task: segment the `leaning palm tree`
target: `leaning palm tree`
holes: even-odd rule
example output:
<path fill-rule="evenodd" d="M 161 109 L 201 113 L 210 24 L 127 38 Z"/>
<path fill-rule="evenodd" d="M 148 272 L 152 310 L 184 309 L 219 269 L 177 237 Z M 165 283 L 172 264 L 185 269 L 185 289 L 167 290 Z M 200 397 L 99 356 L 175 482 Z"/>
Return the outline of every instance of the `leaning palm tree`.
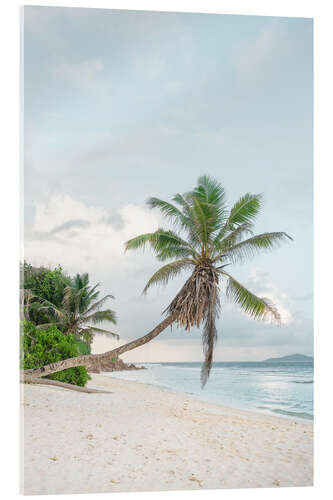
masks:
<path fill-rule="evenodd" d="M 97 323 L 108 322 L 116 324 L 116 313 L 110 309 L 100 310 L 108 299 L 113 299 L 113 295 L 107 295 L 100 299 L 99 298 L 100 291 L 96 289 L 101 285 L 98 283 L 94 286 L 89 286 L 89 275 L 86 273 L 81 275 L 77 274 L 65 288 L 61 308 L 51 302 L 40 297 L 34 296 L 29 290 L 25 290 L 28 299 L 35 298 L 33 306 L 39 311 L 46 311 L 49 318 L 49 322 L 38 325 L 38 328 L 48 328 L 51 324 L 55 324 L 61 327 L 65 335 L 73 334 L 91 345 L 94 333 L 101 334 L 119 339 L 119 335 L 108 330 L 97 327 Z"/>
<path fill-rule="evenodd" d="M 126 250 L 133 250 L 150 246 L 159 261 L 170 261 L 154 273 L 143 288 L 144 295 L 152 285 L 165 284 L 183 272 L 190 272 L 190 276 L 175 297 L 164 311 L 166 317 L 149 333 L 128 343 L 101 354 L 91 354 L 65 360 L 33 370 L 26 370 L 23 375 L 35 381 L 40 377 L 68 368 L 108 360 L 143 345 L 156 337 L 169 326 L 174 323 L 188 330 L 194 326 L 199 327 L 203 324 L 203 339 L 204 361 L 201 373 L 202 387 L 206 384 L 212 365 L 214 348 L 217 338 L 216 320 L 220 312 L 220 295 L 222 284 L 226 285 L 226 296 L 237 304 L 252 318 L 272 321 L 280 324 L 280 315 L 275 306 L 266 298 L 258 297 L 246 288 L 227 271 L 228 266 L 252 256 L 263 250 L 271 250 L 283 242 L 292 239 L 284 232 L 268 232 L 257 235 L 253 235 L 254 223 L 262 206 L 262 196 L 246 193 L 229 210 L 224 189 L 218 181 L 207 176 L 202 176 L 193 190 L 184 194 L 176 194 L 170 203 L 157 198 L 151 198 L 146 202 L 150 208 L 159 210 L 172 227 L 140 235 L 126 242 L 125 246 Z"/>
<path fill-rule="evenodd" d="M 198 185 L 194 190 L 185 194 L 176 194 L 171 203 L 157 198 L 150 198 L 147 202 L 148 206 L 154 209 L 158 209 L 173 227 L 168 229 L 161 228 L 154 232 L 140 235 L 126 242 L 126 250 L 135 250 L 149 245 L 159 261 L 170 261 L 157 270 L 149 279 L 143 290 L 144 295 L 152 285 L 161 284 L 165 285 L 173 278 L 186 271 L 190 271 L 190 276 L 173 300 L 163 312 L 168 315 L 170 324 L 174 322 L 187 330 L 194 326 L 199 327 L 203 324 L 203 338 L 204 361 L 201 372 L 202 387 L 206 384 L 212 365 L 214 348 L 217 338 L 216 320 L 220 312 L 220 295 L 221 285 L 226 282 L 226 296 L 235 302 L 250 316 L 256 319 L 269 319 L 280 324 L 280 314 L 274 305 L 266 298 L 258 297 L 247 289 L 226 270 L 227 266 L 243 260 L 262 250 L 270 250 L 284 241 L 292 239 L 284 232 L 271 232 L 253 236 L 254 223 L 261 207 L 262 195 L 252 195 L 248 193 L 241 197 L 229 211 L 227 207 L 224 189 L 218 181 L 207 176 L 203 176 L 198 179 Z"/>

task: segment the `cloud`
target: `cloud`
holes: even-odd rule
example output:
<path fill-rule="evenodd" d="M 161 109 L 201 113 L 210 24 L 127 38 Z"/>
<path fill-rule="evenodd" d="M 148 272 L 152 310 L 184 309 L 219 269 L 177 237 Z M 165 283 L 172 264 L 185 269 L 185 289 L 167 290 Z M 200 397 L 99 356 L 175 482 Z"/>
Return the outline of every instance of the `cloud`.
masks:
<path fill-rule="evenodd" d="M 135 205 L 129 204 L 110 214 L 107 210 L 97 207 L 89 206 L 66 195 L 54 195 L 46 202 L 39 202 L 35 204 L 35 217 L 33 225 L 27 235 L 25 246 L 25 258 L 35 264 L 54 265 L 60 262 L 68 271 L 82 272 L 86 269 L 88 260 L 91 273 L 103 269 L 107 263 L 107 275 L 114 275 L 134 264 L 134 260 L 126 258 L 124 254 L 124 243 L 137 234 L 157 230 L 159 223 L 158 214 L 152 212 L 147 208 Z M 75 233 L 68 233 L 75 228 Z M 41 235 L 47 236 L 41 239 Z M 43 239 L 43 245 L 39 242 Z M 68 238 L 69 234 L 73 238 Z"/>
<path fill-rule="evenodd" d="M 96 83 L 98 75 L 104 68 L 104 64 L 102 60 L 98 59 L 91 59 L 72 64 L 66 63 L 61 63 L 56 66 L 52 69 L 52 74 L 54 78 L 61 80 L 72 85 L 85 88 L 93 86 Z"/>
<path fill-rule="evenodd" d="M 102 217 L 101 222 L 103 222 L 107 224 L 110 224 L 114 229 L 119 230 L 123 229 L 125 226 L 125 222 L 122 216 L 119 212 L 115 212 L 111 214 L 112 215 Z"/>
<path fill-rule="evenodd" d="M 67 229 L 78 228 L 84 228 L 89 227 L 91 223 L 89 221 L 81 219 L 76 219 L 72 220 L 69 220 L 58 226 L 57 226 L 50 231 L 50 234 L 55 234 L 61 232 L 69 230 Z"/>

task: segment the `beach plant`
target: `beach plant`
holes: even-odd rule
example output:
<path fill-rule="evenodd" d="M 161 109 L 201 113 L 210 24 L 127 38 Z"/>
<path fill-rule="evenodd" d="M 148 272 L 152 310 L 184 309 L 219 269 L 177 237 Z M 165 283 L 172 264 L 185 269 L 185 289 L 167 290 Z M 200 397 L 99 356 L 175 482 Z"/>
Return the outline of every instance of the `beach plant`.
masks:
<path fill-rule="evenodd" d="M 80 352 L 73 334 L 65 335 L 54 324 L 44 330 L 38 329 L 34 323 L 25 320 L 23 326 L 23 330 L 21 338 L 21 364 L 23 369 L 29 369 L 41 367 L 50 363 L 56 362 L 78 356 Z M 47 376 L 49 379 L 79 386 L 85 386 L 90 377 L 85 366 L 78 366 L 77 367 L 66 369 Z"/>
<path fill-rule="evenodd" d="M 258 235 L 254 235 L 254 224 L 262 206 L 262 195 L 246 193 L 232 207 L 228 208 L 224 187 L 215 179 L 205 175 L 199 178 L 197 185 L 194 189 L 183 194 L 176 194 L 170 202 L 153 197 L 148 199 L 147 204 L 152 209 L 158 209 L 170 225 L 166 228 L 160 228 L 153 232 L 139 235 L 127 241 L 125 245 L 126 250 L 144 249 L 149 246 L 159 261 L 168 262 L 158 269 L 147 282 L 143 290 L 144 294 L 154 285 L 160 284 L 165 285 L 173 278 L 184 272 L 189 272 L 190 276 L 164 311 L 165 318 L 147 334 L 128 343 L 101 354 L 87 355 L 46 366 L 41 369 L 25 371 L 27 376 L 38 377 L 46 373 L 53 373 L 63 368 L 89 364 L 98 361 L 107 361 L 126 352 L 141 346 L 153 339 L 173 323 L 186 330 L 203 325 L 203 338 L 204 361 L 201 372 L 201 384 L 205 385 L 210 374 L 217 337 L 216 321 L 220 312 L 220 293 L 225 290 L 226 298 L 236 303 L 246 314 L 255 319 L 281 323 L 280 313 L 269 299 L 257 296 L 230 274 L 229 266 L 247 259 L 263 251 L 269 251 L 292 239 L 286 232 L 267 232 Z"/>
<path fill-rule="evenodd" d="M 93 286 L 89 286 L 89 277 L 88 273 L 81 274 L 77 274 L 74 278 L 70 278 L 63 290 L 61 303 L 54 303 L 52 299 L 48 299 L 40 295 L 35 294 L 32 289 L 25 289 L 26 303 L 30 299 L 30 305 L 28 309 L 31 316 L 35 311 L 39 314 L 43 313 L 48 321 L 38 324 L 38 328 L 44 329 L 54 324 L 67 335 L 71 333 L 77 338 L 82 340 L 90 345 L 95 333 L 119 339 L 119 335 L 111 331 L 96 326 L 103 322 L 107 322 L 116 324 L 116 313 L 110 309 L 101 309 L 107 300 L 115 298 L 110 294 L 100 298 L 99 283 Z"/>
<path fill-rule="evenodd" d="M 61 307 L 66 286 L 70 285 L 71 281 L 70 277 L 65 273 L 60 265 L 56 266 L 53 270 L 42 266 L 36 267 L 26 262 L 21 265 L 21 285 L 23 302 L 22 311 L 26 319 L 33 322 L 37 325 L 49 322 L 49 316 L 48 312 L 44 310 L 40 310 L 34 306 L 39 305 L 39 298 L 52 302 L 55 307 Z"/>

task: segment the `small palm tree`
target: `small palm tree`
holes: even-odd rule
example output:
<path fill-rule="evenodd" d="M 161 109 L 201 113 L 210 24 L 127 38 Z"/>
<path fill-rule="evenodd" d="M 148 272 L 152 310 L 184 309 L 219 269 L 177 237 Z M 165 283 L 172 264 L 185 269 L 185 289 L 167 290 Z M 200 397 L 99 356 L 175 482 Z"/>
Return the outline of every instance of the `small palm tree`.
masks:
<path fill-rule="evenodd" d="M 126 250 L 135 250 L 149 245 L 159 261 L 170 261 L 155 272 L 144 286 L 144 295 L 151 286 L 159 284 L 166 285 L 170 280 L 185 271 L 190 271 L 191 275 L 173 300 L 163 312 L 168 315 L 163 324 L 165 328 L 173 322 L 187 330 L 194 326 L 199 327 L 204 321 L 203 338 L 204 361 L 201 372 L 201 382 L 203 387 L 206 383 L 212 366 L 214 348 L 217 338 L 216 320 L 220 311 L 220 290 L 222 283 L 226 282 L 226 296 L 237 304 L 251 317 L 257 319 L 269 319 L 280 324 L 280 315 L 277 309 L 268 299 L 258 297 L 247 289 L 226 270 L 227 266 L 243 260 L 254 255 L 261 250 L 270 250 L 284 241 L 293 239 L 284 232 L 269 232 L 253 236 L 254 223 L 261 207 L 262 196 L 248 193 L 241 197 L 230 210 L 227 208 L 224 189 L 218 181 L 207 176 L 203 176 L 198 179 L 198 185 L 193 191 L 183 194 L 176 194 L 173 198 L 173 204 L 155 197 L 148 199 L 147 203 L 150 208 L 159 209 L 165 218 L 173 225 L 173 229 L 159 229 L 154 232 L 140 235 L 126 242 Z"/>
<path fill-rule="evenodd" d="M 113 299 L 113 295 L 107 295 L 100 299 L 98 299 L 100 292 L 97 288 L 101 285 L 98 283 L 94 286 L 89 286 L 89 275 L 86 273 L 81 275 L 77 274 L 65 288 L 62 303 L 62 307 L 57 307 L 51 302 L 41 298 L 32 295 L 38 301 L 33 304 L 35 308 L 40 311 L 46 311 L 51 321 L 37 326 L 40 328 L 46 328 L 52 324 L 56 324 L 60 326 L 65 334 L 73 333 L 77 338 L 81 338 L 86 342 L 91 344 L 94 333 L 110 336 L 119 339 L 119 335 L 113 332 L 95 326 L 104 321 L 116 324 L 116 313 L 110 309 L 101 310 L 101 308 L 108 299 Z M 27 291 L 30 298 L 32 292 Z"/>

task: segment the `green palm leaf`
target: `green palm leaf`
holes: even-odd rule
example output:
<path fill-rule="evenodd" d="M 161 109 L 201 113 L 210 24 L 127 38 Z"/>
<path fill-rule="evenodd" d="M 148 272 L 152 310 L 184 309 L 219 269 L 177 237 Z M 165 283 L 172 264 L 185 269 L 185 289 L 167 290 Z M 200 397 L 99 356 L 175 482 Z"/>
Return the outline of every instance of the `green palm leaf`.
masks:
<path fill-rule="evenodd" d="M 64 318 L 65 314 L 63 310 L 57 307 L 51 302 L 36 295 L 33 295 L 34 298 L 38 300 L 30 305 L 30 309 L 35 309 L 39 311 L 44 311 L 48 312 L 53 316 L 60 320 Z"/>
<path fill-rule="evenodd" d="M 88 326 L 84 329 L 82 329 L 82 332 L 94 332 L 108 336 L 110 336 L 119 340 L 119 335 L 115 333 L 108 330 L 103 329 L 95 327 L 96 326 Z"/>
<path fill-rule="evenodd" d="M 228 226 L 232 226 L 241 224 L 246 223 L 254 223 L 259 212 L 261 207 L 262 195 L 260 194 L 253 195 L 249 193 L 246 193 L 235 203 L 230 212 L 227 223 Z"/>
<path fill-rule="evenodd" d="M 241 240 L 241 237 L 245 234 L 252 234 L 252 230 L 253 226 L 251 223 L 243 223 L 235 229 L 231 231 L 221 240 L 214 240 L 213 244 L 214 248 L 218 251 L 224 251 L 228 250 Z"/>
<path fill-rule="evenodd" d="M 226 212 L 225 191 L 221 184 L 216 180 L 205 175 L 198 178 L 198 185 L 191 193 L 202 205 L 206 215 L 209 220 L 209 224 L 212 232 L 220 228 L 226 218 Z"/>
<path fill-rule="evenodd" d="M 125 251 L 130 250 L 141 248 L 144 249 L 147 243 L 150 244 L 151 248 L 157 253 L 162 253 L 168 248 L 177 246 L 182 247 L 187 247 L 191 253 L 195 253 L 195 251 L 188 242 L 184 240 L 173 231 L 169 230 L 159 229 L 153 233 L 148 233 L 141 235 L 129 240 L 125 243 Z"/>
<path fill-rule="evenodd" d="M 281 323 L 281 318 L 279 313 L 275 306 L 266 298 L 261 298 L 256 296 L 242 285 L 229 274 L 224 271 L 221 271 L 222 274 L 228 277 L 228 283 L 226 291 L 226 296 L 237 304 L 251 317 L 255 319 L 268 319 L 279 324 Z"/>
<path fill-rule="evenodd" d="M 189 193 L 182 194 L 178 193 L 171 199 L 180 205 L 184 214 L 189 221 L 186 229 L 188 233 L 188 239 L 190 244 L 194 247 L 199 247 L 202 243 L 200 235 L 200 225 L 199 228 L 195 220 L 195 215 L 193 211 L 193 196 Z"/>
<path fill-rule="evenodd" d="M 151 208 L 158 208 L 164 216 L 176 225 L 182 228 L 186 228 L 191 222 L 189 218 L 180 210 L 174 205 L 170 203 L 155 197 L 151 197 L 146 201 L 147 205 Z"/>
<path fill-rule="evenodd" d="M 201 176 L 198 180 L 198 185 L 190 194 L 199 201 L 207 218 L 210 230 L 208 231 L 211 233 L 219 229 L 225 220 L 226 216 L 225 191 L 221 184 L 216 180 L 207 176 Z"/>
<path fill-rule="evenodd" d="M 197 254 L 192 250 L 187 247 L 183 246 L 169 246 L 161 251 L 160 253 L 156 254 L 156 258 L 161 261 L 164 261 L 170 259 L 191 258 L 191 257 L 195 258 Z"/>
<path fill-rule="evenodd" d="M 195 265 L 194 261 L 187 259 L 182 259 L 180 260 L 174 261 L 162 267 L 155 273 L 153 275 L 146 284 L 142 294 L 146 294 L 148 289 L 153 285 L 159 284 L 166 285 L 169 281 L 169 280 L 173 278 L 179 274 L 184 270 L 191 268 Z"/>
<path fill-rule="evenodd" d="M 110 299 L 114 299 L 114 296 L 110 294 L 109 294 L 105 296 L 104 297 L 93 304 L 85 311 L 85 315 L 89 314 L 101 308 L 106 301 Z"/>
<path fill-rule="evenodd" d="M 202 175 L 204 176 L 199 177 L 197 186 L 192 192 L 199 200 L 218 207 L 225 207 L 225 190 L 218 181 L 206 175 Z"/>
<path fill-rule="evenodd" d="M 116 318 L 116 313 L 109 309 L 108 310 L 98 311 L 94 312 L 94 313 L 87 316 L 82 316 L 82 322 L 84 323 L 91 322 L 95 324 L 99 323 L 103 321 L 107 321 L 112 323 L 115 324 L 117 323 Z"/>
<path fill-rule="evenodd" d="M 229 249 L 224 253 L 224 258 L 228 259 L 233 263 L 252 257 L 262 250 L 270 251 L 279 246 L 284 242 L 292 239 L 287 233 L 283 232 L 275 232 L 271 233 L 265 233 L 258 235 L 254 236 L 235 245 Z"/>
<path fill-rule="evenodd" d="M 191 210 L 192 212 L 192 219 L 195 225 L 196 229 L 196 233 L 199 237 L 202 244 L 206 245 L 208 243 L 210 232 L 209 219 L 207 216 L 207 211 L 205 214 L 204 204 L 199 202 L 195 197 L 193 197 Z"/>
<path fill-rule="evenodd" d="M 221 229 L 216 237 L 216 241 L 218 241 L 230 230 L 234 230 L 238 226 L 245 223 L 249 224 L 253 224 L 260 210 L 261 206 L 262 196 L 261 194 L 253 195 L 249 193 L 246 193 L 235 203 L 230 211 L 229 216 L 225 224 Z"/>

